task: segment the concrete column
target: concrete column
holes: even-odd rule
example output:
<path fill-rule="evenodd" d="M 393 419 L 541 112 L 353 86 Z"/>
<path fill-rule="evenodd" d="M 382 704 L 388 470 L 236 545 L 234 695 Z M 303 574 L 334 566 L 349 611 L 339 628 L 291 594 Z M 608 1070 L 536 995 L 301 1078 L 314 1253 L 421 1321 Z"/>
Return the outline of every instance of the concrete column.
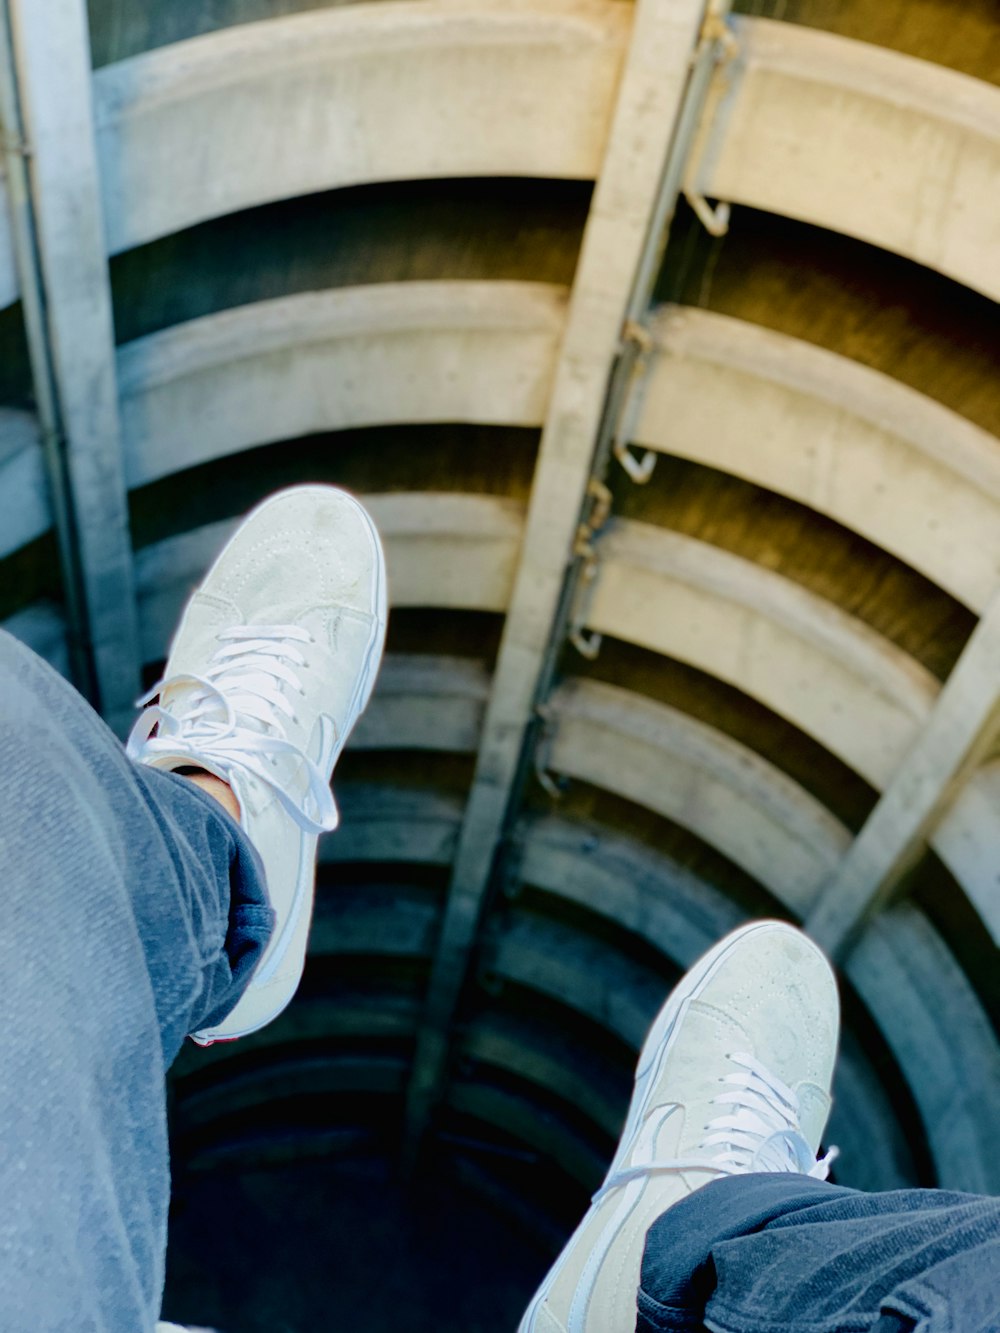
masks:
<path fill-rule="evenodd" d="M 519 564 L 500 649 L 475 772 L 457 848 L 442 931 L 432 971 L 424 1022 L 419 1035 L 408 1107 L 411 1146 L 421 1139 L 446 1073 L 450 1029 L 476 937 L 546 655 L 552 637 L 592 467 L 612 369 L 619 354 L 624 322 L 649 261 L 647 240 L 659 217 L 665 166 L 675 146 L 693 54 L 699 40 L 706 6 L 703 0 L 638 0 L 618 94 L 586 229 L 540 447 Z"/>
<path fill-rule="evenodd" d="M 126 492 L 122 468 L 111 303 L 93 124 L 90 54 L 85 0 L 8 0 L 20 109 L 27 146 L 37 265 L 44 303 L 45 331 L 55 392 L 57 427 L 64 441 L 70 503 L 79 553 L 87 638 L 99 706 L 112 725 L 122 729 L 139 686 L 139 665 Z"/>

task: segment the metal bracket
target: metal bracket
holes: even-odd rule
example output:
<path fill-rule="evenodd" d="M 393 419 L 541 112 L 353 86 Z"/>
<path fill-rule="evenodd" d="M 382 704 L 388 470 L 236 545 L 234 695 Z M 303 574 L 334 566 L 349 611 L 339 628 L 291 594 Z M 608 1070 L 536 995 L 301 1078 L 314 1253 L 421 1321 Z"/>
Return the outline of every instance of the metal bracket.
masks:
<path fill-rule="evenodd" d="M 634 483 L 640 485 L 645 484 L 649 481 L 656 466 L 657 456 L 655 452 L 647 450 L 640 459 L 631 453 L 627 442 L 623 440 L 616 440 L 613 447 L 614 456 Z"/>
<path fill-rule="evenodd" d="M 598 570 L 597 552 L 591 548 L 588 552 L 582 567 L 572 620 L 567 637 L 572 646 L 588 661 L 595 661 L 599 655 L 603 640 L 602 633 L 595 631 L 587 632 L 584 628 Z"/>
<path fill-rule="evenodd" d="M 598 658 L 603 641 L 603 633 L 596 631 L 592 631 L 588 634 L 577 626 L 572 629 L 569 634 L 569 641 L 586 660 L 593 661 Z"/>
<path fill-rule="evenodd" d="M 636 349 L 630 370 L 628 383 L 622 401 L 622 406 L 613 436 L 612 453 L 634 484 L 645 484 L 650 480 L 657 461 L 657 453 L 648 449 L 640 460 L 631 451 L 629 445 L 641 403 L 641 392 L 656 345 L 648 329 L 636 321 L 628 320 L 622 329 L 622 346 L 633 345 Z"/>
<path fill-rule="evenodd" d="M 550 774 L 543 763 L 537 763 L 535 770 L 537 780 L 549 796 L 555 800 L 561 800 L 564 793 L 558 782 Z"/>
<path fill-rule="evenodd" d="M 739 54 L 739 43 L 723 12 L 711 5 L 704 18 L 699 36 L 699 42 L 714 43 L 721 47 L 720 60 L 733 60 Z"/>
<path fill-rule="evenodd" d="M 587 493 L 593 502 L 589 515 L 578 527 L 573 554 L 582 560 L 574 611 L 567 635 L 570 642 L 586 660 L 596 660 L 604 637 L 598 632 L 587 634 L 584 629 L 586 610 L 598 568 L 598 553 L 592 541 L 605 525 L 610 515 L 613 497 L 609 487 L 593 476 L 588 483 Z"/>
<path fill-rule="evenodd" d="M 728 233 L 731 214 L 731 205 L 725 201 L 719 201 L 713 207 L 703 195 L 692 188 L 685 187 L 683 195 L 707 231 L 714 237 L 722 237 Z"/>
<path fill-rule="evenodd" d="M 728 232 L 732 208 L 728 202 L 720 201 L 712 205 L 698 186 L 701 161 L 704 157 L 704 138 L 699 145 L 696 133 L 694 147 L 698 162 L 689 161 L 685 173 L 686 182 L 682 188 L 683 195 L 708 233 L 714 237 L 722 237 Z M 712 80 L 716 78 L 720 69 L 736 60 L 740 53 L 739 42 L 725 15 L 713 3 L 704 19 L 700 34 L 699 51 L 704 52 L 711 48 L 714 65 Z"/>
<path fill-rule="evenodd" d="M 587 517 L 578 527 L 574 547 L 574 555 L 585 558 L 593 556 L 592 540 L 605 525 L 610 514 L 613 497 L 610 489 L 596 477 L 592 477 L 588 483 L 586 495 L 594 502 Z"/>
<path fill-rule="evenodd" d="M 536 714 L 543 721 L 543 731 L 535 750 L 534 761 L 534 769 L 536 777 L 542 787 L 553 800 L 561 800 L 565 791 L 559 780 L 553 777 L 549 769 L 548 763 L 554 741 L 555 721 L 548 703 L 537 705 Z"/>

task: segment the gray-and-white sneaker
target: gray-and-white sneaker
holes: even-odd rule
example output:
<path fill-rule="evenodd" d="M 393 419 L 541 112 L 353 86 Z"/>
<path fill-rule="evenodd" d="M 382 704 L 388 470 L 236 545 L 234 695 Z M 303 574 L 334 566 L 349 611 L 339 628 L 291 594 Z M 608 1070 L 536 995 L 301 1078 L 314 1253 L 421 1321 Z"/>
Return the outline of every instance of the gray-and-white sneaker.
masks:
<path fill-rule="evenodd" d="M 194 765 L 228 782 L 237 798 L 243 827 L 262 859 L 277 925 L 249 986 L 231 1014 L 216 1027 L 191 1034 L 200 1044 L 244 1036 L 272 1021 L 290 1002 L 303 972 L 313 901 L 317 834 L 334 829 L 339 819 L 328 781 L 355 722 L 369 701 L 381 659 L 388 613 L 384 556 L 372 519 L 354 498 L 332 487 L 308 484 L 277 493 L 248 514 L 189 601 L 171 648 L 163 679 L 141 703 L 160 698 L 138 718 L 127 745 L 131 757 L 167 771 Z"/>
<path fill-rule="evenodd" d="M 820 950 L 799 931 L 784 923 L 762 920 L 733 931 L 696 963 L 673 991 L 654 1023 L 640 1054 L 633 1097 L 619 1145 L 607 1176 L 592 1205 L 537 1292 L 520 1325 L 519 1333 L 618 1333 L 635 1327 L 637 1294 L 646 1230 L 661 1213 L 697 1188 L 723 1175 L 757 1171 L 795 1171 L 825 1179 L 833 1152 L 817 1163 L 816 1154 L 830 1109 L 830 1090 L 839 1032 L 839 1002 L 833 973 Z"/>

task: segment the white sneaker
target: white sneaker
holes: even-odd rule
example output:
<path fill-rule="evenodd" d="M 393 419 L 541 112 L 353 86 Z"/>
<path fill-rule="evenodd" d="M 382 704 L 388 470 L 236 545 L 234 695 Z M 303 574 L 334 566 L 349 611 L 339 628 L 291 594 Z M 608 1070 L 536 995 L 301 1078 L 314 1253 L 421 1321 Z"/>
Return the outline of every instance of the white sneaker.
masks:
<path fill-rule="evenodd" d="M 173 642 L 163 679 L 140 703 L 159 695 L 159 703 L 140 715 L 127 743 L 131 757 L 162 770 L 195 765 L 229 782 L 239 803 L 242 825 L 262 859 L 277 925 L 249 986 L 234 1010 L 219 1026 L 190 1035 L 201 1044 L 248 1035 L 274 1019 L 291 1001 L 303 972 L 313 901 L 317 834 L 334 829 L 339 819 L 329 785 L 333 767 L 373 688 L 383 649 L 387 610 L 384 556 L 372 519 L 354 498 L 334 488 L 312 484 L 277 493 L 254 510 L 237 530 L 189 602 Z"/>
<path fill-rule="evenodd" d="M 835 979 L 823 954 L 805 935 L 785 923 L 765 921 L 744 926 L 724 938 L 684 976 L 658 1015 L 640 1054 L 633 1097 L 616 1155 L 590 1209 L 547 1276 L 520 1324 L 519 1333 L 624 1333 L 635 1328 L 641 1262 L 647 1230 L 661 1213 L 697 1188 L 723 1175 L 757 1171 L 795 1171 L 825 1179 L 835 1150 L 819 1162 L 814 1159 L 831 1105 L 829 1093 L 838 1041 L 839 1007 Z"/>

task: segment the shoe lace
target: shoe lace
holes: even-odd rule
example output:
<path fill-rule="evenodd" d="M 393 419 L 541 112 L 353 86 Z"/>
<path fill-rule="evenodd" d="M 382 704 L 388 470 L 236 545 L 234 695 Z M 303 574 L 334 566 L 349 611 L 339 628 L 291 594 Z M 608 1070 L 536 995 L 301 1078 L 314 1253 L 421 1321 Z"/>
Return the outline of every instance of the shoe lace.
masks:
<path fill-rule="evenodd" d="M 736 1053 L 728 1057 L 737 1070 L 719 1078 L 726 1088 L 711 1101 L 725 1111 L 707 1123 L 696 1153 L 685 1159 L 656 1159 L 653 1149 L 658 1128 L 678 1109 L 674 1104 L 659 1108 L 658 1120 L 644 1129 L 641 1138 L 647 1147 L 639 1152 L 643 1159 L 612 1173 L 595 1196 L 595 1202 L 614 1188 L 649 1175 L 696 1170 L 728 1174 L 755 1172 L 797 1172 L 824 1181 L 839 1151 L 835 1146 L 817 1161 L 798 1124 L 800 1111 L 797 1094 L 750 1054 Z"/>
<path fill-rule="evenodd" d="M 135 723 L 126 746 L 131 758 L 147 760 L 158 755 L 189 756 L 193 764 L 206 764 L 228 775 L 235 769 L 248 773 L 271 788 L 284 808 L 304 831 L 317 834 L 337 827 L 338 815 L 326 775 L 286 734 L 284 720 L 298 720 L 288 692 L 304 693 L 296 668 L 307 665 L 300 645 L 312 642 L 311 634 L 297 625 L 250 625 L 233 627 L 218 633 L 219 645 L 203 674 L 181 674 L 160 681 L 137 702 L 141 707 L 160 695 L 161 703 L 147 708 Z M 280 756 L 293 756 L 304 768 L 307 781 L 304 793 L 295 792 L 281 776 Z"/>

